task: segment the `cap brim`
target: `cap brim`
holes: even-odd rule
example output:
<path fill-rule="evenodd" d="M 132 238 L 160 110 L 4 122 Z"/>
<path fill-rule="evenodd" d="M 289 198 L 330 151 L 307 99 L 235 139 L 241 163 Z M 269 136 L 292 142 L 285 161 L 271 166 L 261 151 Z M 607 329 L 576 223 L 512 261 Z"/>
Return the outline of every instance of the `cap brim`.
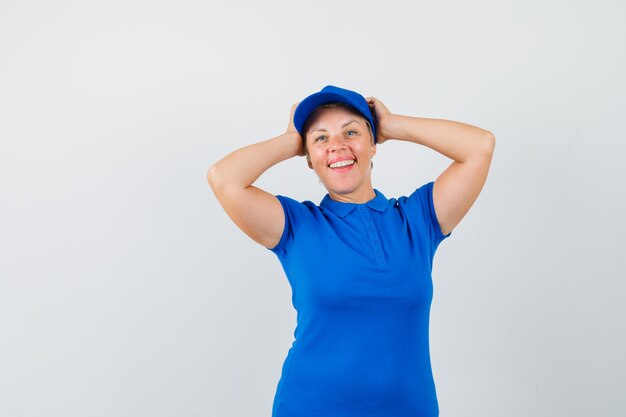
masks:
<path fill-rule="evenodd" d="M 353 104 L 346 100 L 344 96 L 335 93 L 322 91 L 312 94 L 300 102 L 294 113 L 294 124 L 296 128 L 301 135 L 303 134 L 302 130 L 307 118 L 317 107 L 321 105 L 335 102 L 339 102 L 354 106 Z"/>

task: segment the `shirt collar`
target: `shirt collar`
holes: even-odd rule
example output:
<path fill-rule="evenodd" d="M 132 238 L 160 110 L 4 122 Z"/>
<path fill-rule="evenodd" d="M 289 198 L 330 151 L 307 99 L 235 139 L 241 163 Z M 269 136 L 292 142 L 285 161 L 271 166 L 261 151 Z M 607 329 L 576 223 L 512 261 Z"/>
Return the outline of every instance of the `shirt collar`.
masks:
<path fill-rule="evenodd" d="M 320 204 L 320 206 L 331 211 L 340 217 L 344 217 L 358 206 L 366 206 L 377 211 L 382 212 L 387 208 L 389 201 L 380 191 L 374 189 L 376 196 L 371 200 L 362 204 L 333 201 L 327 193 Z"/>

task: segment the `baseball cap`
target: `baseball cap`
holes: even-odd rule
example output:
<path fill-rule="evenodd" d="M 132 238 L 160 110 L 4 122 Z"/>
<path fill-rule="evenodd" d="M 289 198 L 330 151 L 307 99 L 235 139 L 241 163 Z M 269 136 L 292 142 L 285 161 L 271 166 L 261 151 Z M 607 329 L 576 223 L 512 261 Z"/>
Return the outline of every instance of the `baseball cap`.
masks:
<path fill-rule="evenodd" d="M 346 89 L 330 85 L 326 85 L 321 91 L 311 94 L 300 102 L 294 113 L 294 124 L 298 132 L 303 136 L 303 128 L 306 121 L 313 111 L 320 105 L 337 102 L 347 104 L 353 107 L 367 119 L 371 125 L 375 144 L 376 142 L 376 128 L 374 118 L 366 100 L 362 95 L 356 92 Z"/>

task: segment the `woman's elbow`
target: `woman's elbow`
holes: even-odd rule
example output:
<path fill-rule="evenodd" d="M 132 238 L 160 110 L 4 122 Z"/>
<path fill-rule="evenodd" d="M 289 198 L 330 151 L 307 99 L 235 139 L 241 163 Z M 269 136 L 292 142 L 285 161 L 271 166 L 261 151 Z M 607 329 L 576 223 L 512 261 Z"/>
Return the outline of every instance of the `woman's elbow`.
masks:
<path fill-rule="evenodd" d="M 484 146 L 485 152 L 492 155 L 495 149 L 495 143 L 496 141 L 495 136 L 492 132 L 488 131 L 487 132 L 484 142 Z"/>
<path fill-rule="evenodd" d="M 208 182 L 212 189 L 214 189 L 218 188 L 220 181 L 220 173 L 219 164 L 215 163 L 208 169 L 206 177 Z"/>

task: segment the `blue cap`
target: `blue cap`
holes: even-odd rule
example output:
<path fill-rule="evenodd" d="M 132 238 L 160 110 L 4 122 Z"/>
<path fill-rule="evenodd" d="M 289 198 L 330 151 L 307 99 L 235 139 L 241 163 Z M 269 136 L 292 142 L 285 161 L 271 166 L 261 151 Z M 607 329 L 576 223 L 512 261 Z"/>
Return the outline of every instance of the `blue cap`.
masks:
<path fill-rule="evenodd" d="M 347 104 L 353 107 L 367 119 L 371 125 L 375 144 L 376 142 L 376 127 L 374 122 L 374 118 L 366 100 L 363 96 L 356 92 L 330 85 L 328 85 L 318 92 L 310 95 L 300 102 L 294 113 L 294 124 L 298 132 L 303 136 L 303 128 L 306 121 L 312 112 L 319 106 L 325 104 L 338 102 Z"/>

